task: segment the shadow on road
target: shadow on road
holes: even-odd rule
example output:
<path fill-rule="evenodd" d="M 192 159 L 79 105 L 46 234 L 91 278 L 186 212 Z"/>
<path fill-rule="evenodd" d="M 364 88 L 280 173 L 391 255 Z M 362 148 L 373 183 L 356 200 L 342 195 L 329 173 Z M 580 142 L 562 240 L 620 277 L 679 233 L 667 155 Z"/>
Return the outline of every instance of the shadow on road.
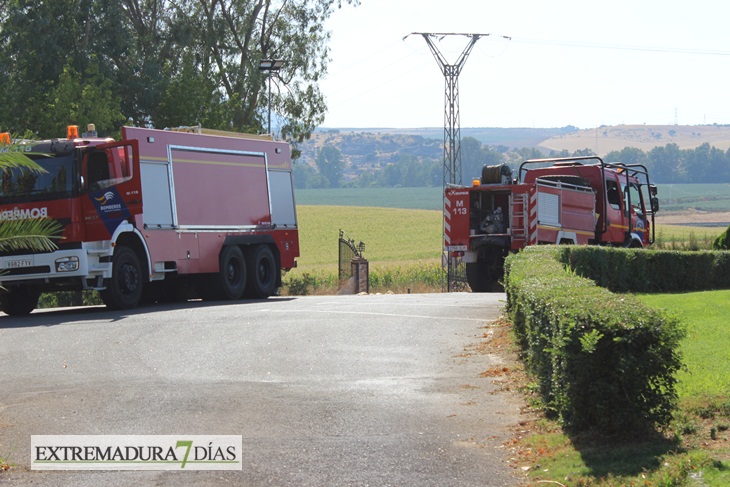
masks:
<path fill-rule="evenodd" d="M 104 306 L 94 306 L 67 308 L 44 309 L 36 310 L 28 316 L 10 316 L 0 313 L 0 329 L 39 327 L 60 325 L 72 322 L 107 320 L 111 322 L 121 321 L 130 316 L 184 309 L 200 309 L 209 307 L 230 306 L 260 303 L 270 301 L 293 301 L 295 297 L 274 297 L 267 300 L 210 301 L 193 300 L 184 302 L 146 305 L 130 310 L 109 310 Z"/>

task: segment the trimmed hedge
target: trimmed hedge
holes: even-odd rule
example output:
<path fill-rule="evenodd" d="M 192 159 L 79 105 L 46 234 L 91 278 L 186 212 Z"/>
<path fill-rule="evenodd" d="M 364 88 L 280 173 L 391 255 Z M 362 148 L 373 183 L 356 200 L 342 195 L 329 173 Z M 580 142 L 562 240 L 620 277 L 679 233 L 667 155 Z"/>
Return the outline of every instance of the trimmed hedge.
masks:
<path fill-rule="evenodd" d="M 615 292 L 631 292 L 654 293 L 681 292 L 730 288 L 730 253 L 721 251 L 704 251 L 692 252 L 613 248 L 594 246 L 566 246 L 561 248 L 560 260 L 581 276 L 592 279 L 600 286 Z"/>
<path fill-rule="evenodd" d="M 546 408 L 558 416 L 567 428 L 578 431 L 596 429 L 606 432 L 621 432 L 668 425 L 677 400 L 675 374 L 682 364 L 677 348 L 685 333 L 677 320 L 645 305 L 632 296 L 615 294 L 566 268 L 562 262 L 567 247 L 541 246 L 528 248 L 508 258 L 505 265 L 505 290 L 507 294 L 507 307 L 528 368 L 537 377 Z M 601 270 L 611 273 L 615 270 L 608 265 Z"/>

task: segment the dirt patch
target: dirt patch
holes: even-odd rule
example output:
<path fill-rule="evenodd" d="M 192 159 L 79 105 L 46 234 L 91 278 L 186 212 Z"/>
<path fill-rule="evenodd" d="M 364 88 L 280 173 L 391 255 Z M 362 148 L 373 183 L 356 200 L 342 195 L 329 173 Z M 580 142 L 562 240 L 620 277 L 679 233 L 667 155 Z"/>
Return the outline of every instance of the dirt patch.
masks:
<path fill-rule="evenodd" d="M 663 225 L 690 225 L 699 223 L 704 225 L 714 223 L 720 225 L 730 224 L 730 212 L 711 212 L 696 210 L 685 210 L 685 211 L 662 213 L 656 216 L 656 223 Z"/>

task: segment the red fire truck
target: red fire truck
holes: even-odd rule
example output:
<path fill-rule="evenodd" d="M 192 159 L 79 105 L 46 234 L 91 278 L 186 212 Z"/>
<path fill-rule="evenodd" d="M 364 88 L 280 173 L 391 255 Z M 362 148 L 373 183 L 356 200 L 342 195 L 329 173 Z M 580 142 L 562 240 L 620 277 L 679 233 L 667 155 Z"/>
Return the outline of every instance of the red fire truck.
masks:
<path fill-rule="evenodd" d="M 281 271 L 295 267 L 299 254 L 298 231 L 293 189 L 291 156 L 288 144 L 256 136 L 198 129 L 168 130 L 122 127 L 122 141 L 97 137 L 92 125 L 87 133 L 78 136 L 78 128 L 70 126 L 67 138 L 22 144 L 22 153 L 43 167 L 45 172 L 31 172 L 17 168 L 3 172 L 0 190 L 0 222 L 24 218 L 48 218 L 60 222 L 64 229 L 56 251 L 40 253 L 20 251 L 0 253 L 0 308 L 9 315 L 29 314 L 36 306 L 41 292 L 68 290 L 98 290 L 109 309 L 135 308 L 141 301 L 155 301 L 178 294 L 180 288 L 195 289 L 203 299 L 265 298 L 274 294 L 281 283 Z"/>
<path fill-rule="evenodd" d="M 644 247 L 654 241 L 654 215 L 659 209 L 656 186 L 650 183 L 648 170 L 643 166 L 635 164 L 605 163 L 599 156 L 529 160 L 522 163 L 515 179 L 508 165 L 484 166 L 481 179 L 474 180 L 472 187 L 450 186 L 445 190 L 444 221 L 444 255 L 451 260 L 450 264 L 454 269 L 461 263 L 465 264 L 467 281 L 474 292 L 497 291 L 502 274 L 505 256 L 529 245 L 546 244 L 590 244 L 632 247 Z"/>

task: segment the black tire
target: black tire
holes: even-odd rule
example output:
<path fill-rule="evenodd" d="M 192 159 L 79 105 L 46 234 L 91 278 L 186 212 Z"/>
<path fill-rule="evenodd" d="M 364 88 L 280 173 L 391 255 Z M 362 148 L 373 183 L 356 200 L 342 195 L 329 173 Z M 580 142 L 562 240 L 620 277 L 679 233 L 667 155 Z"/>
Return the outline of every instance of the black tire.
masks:
<path fill-rule="evenodd" d="M 266 245 L 260 245 L 255 247 L 249 257 L 249 270 L 248 295 L 253 298 L 258 299 L 265 299 L 274 294 L 276 290 L 276 286 L 278 278 L 278 270 L 275 257 L 270 247 Z"/>
<path fill-rule="evenodd" d="M 12 287 L 0 294 L 0 309 L 9 316 L 21 316 L 30 314 L 37 306 L 41 292 L 37 289 L 32 287 Z"/>
<path fill-rule="evenodd" d="M 493 283 L 490 275 L 489 268 L 486 261 L 482 260 L 479 260 L 475 263 L 466 263 L 466 275 L 467 281 L 472 291 L 480 293 L 490 291 L 493 286 Z"/>
<path fill-rule="evenodd" d="M 476 263 L 466 263 L 466 275 L 468 284 L 473 292 L 501 292 L 504 290 L 502 285 L 499 281 L 504 276 L 504 264 L 505 252 L 500 248 L 495 247 L 490 249 L 485 256 L 479 257 Z"/>
<path fill-rule="evenodd" d="M 241 298 L 246 288 L 247 274 L 247 268 L 245 258 L 239 246 L 227 246 L 222 249 L 219 260 L 219 272 L 212 277 L 212 295 L 215 299 L 234 300 Z M 205 294 L 210 296 L 209 292 Z"/>
<path fill-rule="evenodd" d="M 112 261 L 112 278 L 105 281 L 106 289 L 100 292 L 102 300 L 109 309 L 119 310 L 124 309 L 129 309 L 137 307 L 141 300 L 144 286 L 142 266 L 138 257 L 134 251 L 127 247 L 123 246 L 119 246 L 115 250 Z"/>

